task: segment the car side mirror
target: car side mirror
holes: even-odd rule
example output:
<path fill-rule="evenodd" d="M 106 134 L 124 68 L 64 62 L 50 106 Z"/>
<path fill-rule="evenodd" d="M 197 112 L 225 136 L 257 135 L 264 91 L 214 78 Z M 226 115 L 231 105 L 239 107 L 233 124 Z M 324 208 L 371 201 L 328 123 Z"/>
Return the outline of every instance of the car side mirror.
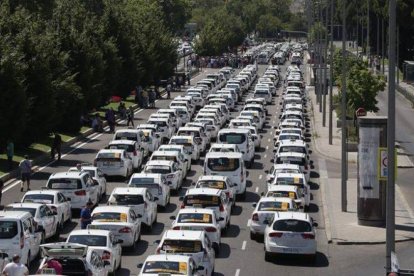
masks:
<path fill-rule="evenodd" d="M 314 222 L 313 225 L 314 227 L 318 227 L 318 223 Z"/>
<path fill-rule="evenodd" d="M 141 269 L 143 267 L 143 263 L 139 263 L 137 266 L 137 268 Z"/>
<path fill-rule="evenodd" d="M 158 197 L 154 197 L 153 200 L 154 201 L 156 201 L 160 199 Z"/>
<path fill-rule="evenodd" d="M 197 183 L 193 182 L 192 181 L 191 186 L 195 186 L 196 184 Z"/>
<path fill-rule="evenodd" d="M 205 269 L 204 266 L 198 266 L 197 269 L 197 271 L 201 271 Z"/>
<path fill-rule="evenodd" d="M 274 163 L 274 159 L 269 160 L 273 163 Z"/>
<path fill-rule="evenodd" d="M 275 126 L 272 128 L 276 129 L 279 127 Z"/>
<path fill-rule="evenodd" d="M 175 220 L 176 218 L 176 216 L 170 216 L 170 218 L 169 216 L 170 220 Z"/>
<path fill-rule="evenodd" d="M 184 197 L 182 196 L 180 196 L 179 199 L 181 201 L 183 201 Z"/>
<path fill-rule="evenodd" d="M 276 153 L 278 151 L 275 149 L 273 149 L 273 152 Z"/>
<path fill-rule="evenodd" d="M 160 244 L 161 240 L 156 240 L 155 239 L 154 244 Z"/>
<path fill-rule="evenodd" d="M 263 171 L 267 174 L 269 174 L 269 170 L 267 170 Z"/>
<path fill-rule="evenodd" d="M 252 203 L 252 207 L 255 208 L 256 208 L 257 204 L 258 203 Z"/>
<path fill-rule="evenodd" d="M 223 217 L 219 217 L 218 220 L 219 221 L 224 221 L 224 218 Z"/>
<path fill-rule="evenodd" d="M 265 195 L 264 191 L 263 193 L 262 191 L 260 195 L 263 197 Z"/>
<path fill-rule="evenodd" d="M 138 218 L 142 218 L 142 215 L 140 214 L 136 214 L 137 219 Z"/>
<path fill-rule="evenodd" d="M 106 267 L 110 265 L 110 262 L 105 260 L 106 261 L 103 261 L 104 266 Z"/>

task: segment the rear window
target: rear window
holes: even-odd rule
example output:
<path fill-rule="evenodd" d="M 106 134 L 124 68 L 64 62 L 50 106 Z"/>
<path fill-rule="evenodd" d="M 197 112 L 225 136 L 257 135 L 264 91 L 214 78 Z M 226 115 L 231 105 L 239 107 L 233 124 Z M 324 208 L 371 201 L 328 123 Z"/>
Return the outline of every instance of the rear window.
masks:
<path fill-rule="evenodd" d="M 209 180 L 205 180 L 197 182 L 197 187 L 204 188 L 222 189 L 226 189 L 227 188 L 226 183 L 225 181 Z"/>
<path fill-rule="evenodd" d="M 281 146 L 279 152 L 291 152 L 306 153 L 306 149 L 304 147 L 298 146 Z"/>
<path fill-rule="evenodd" d="M 279 177 L 276 179 L 276 183 L 279 185 L 303 185 L 304 183 L 303 178 L 299 177 Z"/>
<path fill-rule="evenodd" d="M 167 125 L 168 124 L 164 121 L 148 121 L 149 124 L 154 124 L 158 126 L 159 127 L 166 127 Z"/>
<path fill-rule="evenodd" d="M 47 187 L 50 189 L 62 189 L 66 190 L 75 189 L 80 189 L 82 188 L 82 184 L 80 179 L 62 178 L 53 178 L 48 181 Z"/>
<path fill-rule="evenodd" d="M 151 160 L 161 160 L 172 161 L 176 161 L 176 156 L 168 156 L 156 155 L 152 155 Z"/>
<path fill-rule="evenodd" d="M 130 182 L 130 185 L 140 185 L 151 184 L 155 183 L 155 179 L 154 178 L 146 177 L 142 177 L 137 178 L 132 178 Z"/>
<path fill-rule="evenodd" d="M 9 239 L 15 237 L 18 233 L 18 226 L 16 221 L 0 221 L 0 239 Z"/>
<path fill-rule="evenodd" d="M 171 173 L 171 168 L 167 166 L 149 166 L 145 168 L 145 172 L 148 173 L 154 173 L 163 174 L 167 174 Z"/>
<path fill-rule="evenodd" d="M 170 144 L 179 145 L 188 146 L 192 146 L 191 140 L 189 139 L 172 139 L 171 141 L 170 139 Z"/>
<path fill-rule="evenodd" d="M 212 217 L 210 214 L 202 213 L 182 213 L 184 214 L 180 214 L 177 221 L 180 223 L 212 223 Z"/>
<path fill-rule="evenodd" d="M 203 208 L 208 207 L 216 207 L 220 205 L 220 201 L 218 196 L 204 195 L 188 195 L 184 198 L 183 202 L 185 206 L 190 206 Z"/>
<path fill-rule="evenodd" d="M 53 195 L 39 194 L 28 194 L 30 195 L 26 195 L 23 199 L 23 202 L 34 203 L 52 204 L 54 201 L 54 197 Z"/>
<path fill-rule="evenodd" d="M 116 194 L 112 196 L 117 204 L 118 205 L 137 205 L 144 204 L 144 200 L 142 195 L 138 195 L 122 194 Z"/>
<path fill-rule="evenodd" d="M 115 138 L 115 140 L 128 140 L 137 141 L 137 134 L 132 132 L 133 133 L 127 132 L 124 132 L 120 133 L 116 133 Z"/>
<path fill-rule="evenodd" d="M 91 177 L 95 177 L 96 175 L 95 170 L 88 170 L 82 169 L 82 172 L 84 172 L 88 173 Z"/>
<path fill-rule="evenodd" d="M 298 158 L 286 156 L 282 157 L 278 157 L 276 160 L 276 164 L 282 164 L 286 163 L 291 164 L 302 166 L 305 166 L 306 164 L 305 159 L 303 158 Z"/>
<path fill-rule="evenodd" d="M 234 158 L 230 158 L 223 157 L 219 158 L 208 158 L 207 165 L 208 168 L 213 171 L 234 171 L 239 169 L 240 167 L 240 163 L 239 159 Z"/>
<path fill-rule="evenodd" d="M 97 213 L 93 214 L 92 219 L 93 221 L 106 222 L 127 222 L 127 214 L 123 213 L 113 212 L 100 212 L 102 213 Z"/>
<path fill-rule="evenodd" d="M 282 197 L 286 198 L 297 199 L 296 194 L 295 192 L 283 191 L 270 191 L 267 193 L 267 197 Z"/>
<path fill-rule="evenodd" d="M 161 250 L 173 253 L 197 253 L 202 251 L 203 250 L 202 246 L 201 241 L 197 240 L 196 241 L 190 240 L 164 240 L 164 241 L 161 247 Z"/>
<path fill-rule="evenodd" d="M 178 131 L 177 135 L 182 136 L 189 136 L 200 137 L 200 135 L 199 131 L 192 131 L 188 130 L 184 131 L 185 130 L 182 130 Z"/>
<path fill-rule="evenodd" d="M 261 202 L 259 205 L 258 211 L 286 211 L 289 209 L 289 205 L 288 202 L 266 201 L 268 202 Z"/>
<path fill-rule="evenodd" d="M 163 261 L 147 261 L 143 269 L 143 273 L 156 274 L 164 274 L 168 275 L 172 274 L 177 275 L 187 275 L 187 263 L 185 262 Z"/>
<path fill-rule="evenodd" d="M 310 232 L 312 231 L 312 227 L 308 222 L 304 221 L 289 219 L 291 220 L 280 220 L 276 221 L 273 225 L 273 230 L 281 231 L 296 232 Z"/>
<path fill-rule="evenodd" d="M 109 146 L 109 149 L 119 149 L 124 150 L 128 152 L 132 152 L 134 151 L 134 147 L 132 145 L 122 144 L 113 144 Z"/>
<path fill-rule="evenodd" d="M 106 152 L 102 153 L 98 153 L 97 159 L 98 161 L 102 160 L 115 159 L 119 160 L 121 157 L 121 153 L 119 152 Z"/>
<path fill-rule="evenodd" d="M 29 212 L 34 218 L 36 213 L 36 208 L 20 207 L 6 207 L 10 210 L 17 211 Z"/>
<path fill-rule="evenodd" d="M 220 134 L 219 139 L 220 142 L 231 144 L 241 144 L 245 142 L 246 140 L 246 136 L 245 134 L 231 133 L 223 133 L 225 134 Z"/>
<path fill-rule="evenodd" d="M 68 242 L 75 243 L 77 243 L 90 246 L 107 246 L 107 238 L 106 236 L 96 235 L 92 235 L 88 234 L 90 235 L 76 235 L 70 236 Z"/>

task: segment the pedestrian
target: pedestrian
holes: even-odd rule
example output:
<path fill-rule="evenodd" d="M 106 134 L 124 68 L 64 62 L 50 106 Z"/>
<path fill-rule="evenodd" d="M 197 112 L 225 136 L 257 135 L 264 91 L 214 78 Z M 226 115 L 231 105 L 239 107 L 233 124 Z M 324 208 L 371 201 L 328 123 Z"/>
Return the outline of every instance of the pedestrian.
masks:
<path fill-rule="evenodd" d="M 130 122 L 133 127 L 134 127 L 134 109 L 130 106 L 127 111 L 126 115 L 127 119 L 127 124 L 125 125 L 129 126 Z"/>
<path fill-rule="evenodd" d="M 0 210 L 4 209 L 3 208 L 3 206 L 1 204 L 2 194 L 2 190 L 4 186 L 4 184 L 3 180 L 0 179 Z"/>
<path fill-rule="evenodd" d="M 191 82 L 191 76 L 190 72 L 186 75 L 187 81 L 188 86 L 192 85 L 190 84 Z"/>
<path fill-rule="evenodd" d="M 110 132 L 113 133 L 115 129 L 115 113 L 112 107 L 106 111 L 105 117 L 107 121 L 110 128 Z"/>
<path fill-rule="evenodd" d="M 21 174 L 21 187 L 20 191 L 23 192 L 24 183 L 27 182 L 27 189 L 29 192 L 30 188 L 30 182 L 32 171 L 32 166 L 31 162 L 28 158 L 28 155 L 25 155 L 23 160 L 19 163 L 19 166 Z"/>
<path fill-rule="evenodd" d="M 29 275 L 29 271 L 27 267 L 23 264 L 20 263 L 20 256 L 17 254 L 15 254 L 12 259 L 12 262 L 8 263 L 4 268 L 2 272 L 2 275 L 9 276 L 24 276 Z"/>
<path fill-rule="evenodd" d="M 61 158 L 61 146 L 62 140 L 60 135 L 56 133 L 55 132 L 53 143 L 51 149 L 51 157 L 54 161 L 56 153 L 58 154 L 58 160 L 62 159 Z"/>
<path fill-rule="evenodd" d="M 159 90 L 159 86 L 155 86 L 154 90 L 155 89 L 156 100 L 157 99 L 161 99 L 160 91 Z"/>
<path fill-rule="evenodd" d="M 170 99 L 171 97 L 171 93 L 172 87 L 171 83 L 168 83 L 166 88 L 167 94 L 167 99 Z"/>
<path fill-rule="evenodd" d="M 154 93 L 153 89 L 150 89 L 149 93 L 148 94 L 149 98 L 149 102 L 150 108 L 155 108 L 155 91 Z"/>
<path fill-rule="evenodd" d="M 93 202 L 89 201 L 85 204 L 87 205 L 81 210 L 80 215 L 81 229 L 87 229 L 87 226 L 92 223 L 91 214 L 91 210 L 93 206 Z"/>
<path fill-rule="evenodd" d="M 7 147 L 6 152 L 7 150 L 8 169 L 11 170 L 13 169 L 13 164 L 14 148 L 14 144 L 13 142 L 9 140 L 7 143 Z"/>
<path fill-rule="evenodd" d="M 143 108 L 147 108 L 148 106 L 148 92 L 145 90 L 143 90 L 142 95 L 143 104 Z"/>

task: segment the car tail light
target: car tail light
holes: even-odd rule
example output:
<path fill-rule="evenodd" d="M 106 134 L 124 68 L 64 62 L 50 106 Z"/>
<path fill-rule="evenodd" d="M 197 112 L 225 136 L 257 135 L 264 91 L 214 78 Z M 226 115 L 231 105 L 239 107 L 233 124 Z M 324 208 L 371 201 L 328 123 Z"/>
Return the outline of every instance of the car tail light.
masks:
<path fill-rule="evenodd" d="M 271 232 L 273 233 L 269 233 L 269 237 L 275 237 L 279 238 L 282 237 L 283 233 L 281 232 Z"/>
<path fill-rule="evenodd" d="M 169 174 L 165 177 L 170 179 L 173 178 L 174 178 L 174 174 Z"/>
<path fill-rule="evenodd" d="M 257 213 L 254 213 L 252 216 L 252 221 L 259 221 L 259 217 Z"/>
<path fill-rule="evenodd" d="M 138 151 L 134 150 L 133 155 L 136 156 L 137 156 L 137 152 Z"/>
<path fill-rule="evenodd" d="M 219 210 L 221 212 L 225 211 L 224 210 L 224 206 L 221 204 L 220 203 Z"/>
<path fill-rule="evenodd" d="M 171 229 L 174 230 L 180 230 L 180 226 L 175 226 Z"/>
<path fill-rule="evenodd" d="M 97 165 L 97 161 L 98 160 L 94 159 L 93 164 L 96 168 Z"/>
<path fill-rule="evenodd" d="M 183 209 L 185 208 L 185 204 L 183 203 L 182 202 L 180 208 Z"/>
<path fill-rule="evenodd" d="M 315 238 L 314 234 L 308 233 L 303 233 L 302 235 L 303 239 L 315 239 Z"/>
<path fill-rule="evenodd" d="M 308 170 L 308 165 L 304 165 L 305 170 Z"/>
<path fill-rule="evenodd" d="M 132 232 L 131 228 L 127 227 L 123 227 L 125 228 L 121 228 L 119 231 L 119 233 L 131 233 Z"/>
<path fill-rule="evenodd" d="M 210 232 L 215 232 L 218 230 L 214 227 L 206 227 L 204 230 L 207 232 L 212 233 Z"/>
<path fill-rule="evenodd" d="M 102 259 L 103 260 L 110 260 L 111 256 L 111 253 L 110 252 L 105 250 L 104 252 L 103 250 Z"/>
<path fill-rule="evenodd" d="M 99 185 L 99 182 L 95 179 L 93 179 L 94 186 L 95 185 Z"/>
<path fill-rule="evenodd" d="M 161 251 L 159 247 L 156 249 L 156 254 L 160 254 L 160 250 Z"/>
<path fill-rule="evenodd" d="M 78 190 L 80 191 L 75 191 L 75 193 L 74 194 L 78 196 L 86 196 L 86 191 L 84 190 Z"/>

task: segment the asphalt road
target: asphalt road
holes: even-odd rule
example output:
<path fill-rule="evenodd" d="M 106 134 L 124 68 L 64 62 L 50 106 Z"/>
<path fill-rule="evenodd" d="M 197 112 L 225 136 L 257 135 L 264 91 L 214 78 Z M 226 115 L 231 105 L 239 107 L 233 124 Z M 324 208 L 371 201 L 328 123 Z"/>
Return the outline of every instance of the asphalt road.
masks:
<path fill-rule="evenodd" d="M 317 231 L 318 248 L 317 261 L 313 263 L 296 258 L 282 258 L 270 263 L 264 261 L 263 243 L 250 240 L 247 223 L 253 210 L 251 204 L 258 201 L 260 192 L 265 191 L 266 187 L 264 170 L 270 168 L 271 164 L 273 145 L 274 126 L 278 124 L 279 105 L 280 97 L 275 97 L 273 104 L 267 107 L 270 114 L 267 118 L 267 124 L 264 129 L 261 149 L 256 152 L 255 163 L 249 171 L 247 194 L 245 201 L 237 203 L 231 218 L 231 227 L 222 240 L 221 253 L 216 257 L 215 267 L 216 275 L 298 275 L 302 274 L 310 275 L 378 275 L 383 271 L 385 246 L 381 245 L 369 246 L 340 246 L 327 243 L 320 196 L 318 167 L 313 168 L 311 183 L 312 201 L 309 211 L 311 215 L 319 224 Z M 169 228 L 171 224 L 169 217 L 178 211 L 179 202 L 178 197 L 184 194 L 192 182 L 196 180 L 201 173 L 202 160 L 193 166 L 188 178 L 179 194 L 172 196 L 170 206 L 164 211 L 158 213 L 158 221 L 151 232 L 144 230 L 142 238 L 135 252 L 123 251 L 122 268 L 116 275 L 136 275 L 139 271 L 135 265 L 143 262 L 148 255 L 154 254 L 156 246 L 154 242 L 160 239 L 163 232 Z M 44 186 L 51 173 L 64 171 L 80 162 L 91 162 L 99 149 L 105 147 L 112 138 L 112 134 L 95 134 L 91 139 L 72 147 L 60 162 L 56 162 L 48 165 L 35 174 L 31 185 L 32 190 Z M 4 204 L 19 201 L 22 195 L 19 185 L 6 189 L 3 196 Z M 135 116 L 135 124 L 142 123 L 156 110 L 139 110 Z M 116 187 L 126 185 L 122 179 L 108 179 L 108 194 Z M 340 167 L 339 163 L 328 160 L 327 164 L 328 174 L 338 174 Z M 71 225 L 66 225 L 61 237 L 62 241 L 71 230 L 79 227 L 75 218 Z M 397 247 L 408 254 L 412 252 L 412 243 L 405 243 Z M 216 69 L 208 69 L 192 79 L 192 84 L 202 78 L 206 73 L 216 71 Z M 157 108 L 167 107 L 170 100 L 161 100 L 156 103 Z M 320 157 L 315 152 L 310 156 L 316 166 Z M 264 73 L 266 66 L 259 65 L 259 75 Z M 33 263 L 30 271 L 35 272 L 37 264 Z M 407 263 L 413 263 L 413 256 Z M 173 92 L 172 97 L 181 93 Z M 238 112 L 233 112 L 232 117 L 236 116 Z M 280 87 L 278 94 L 282 93 Z"/>

